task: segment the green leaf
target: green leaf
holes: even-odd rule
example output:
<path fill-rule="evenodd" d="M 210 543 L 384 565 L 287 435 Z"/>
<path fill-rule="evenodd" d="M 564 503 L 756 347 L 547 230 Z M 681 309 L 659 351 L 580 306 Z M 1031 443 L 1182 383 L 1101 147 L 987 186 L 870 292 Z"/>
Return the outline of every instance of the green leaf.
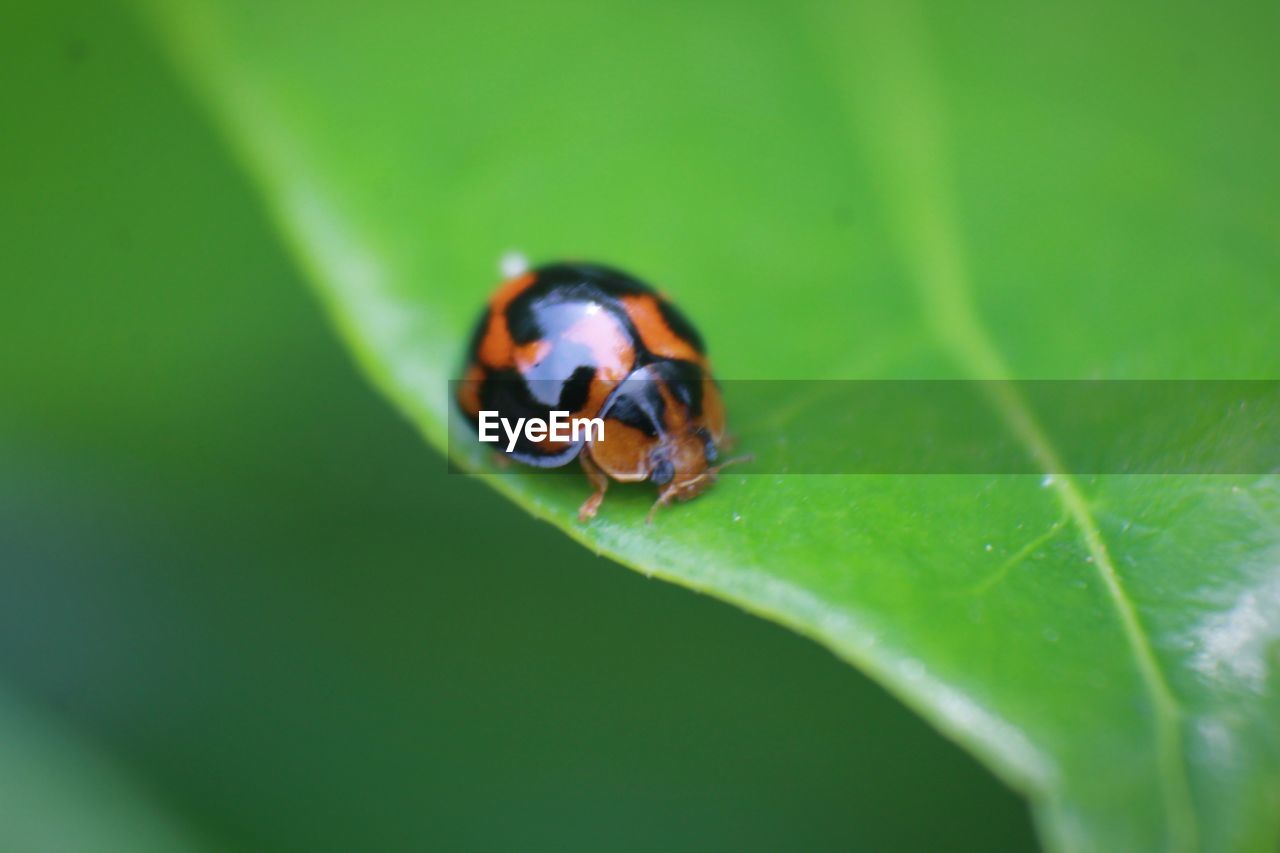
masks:
<path fill-rule="evenodd" d="M 1172 9 L 1162 4 L 864 6 L 708 3 L 440 6 L 222 2 L 187 0 L 144 7 L 260 186 L 271 213 L 369 376 L 438 448 L 447 447 L 448 389 L 502 251 L 517 247 L 539 261 L 573 256 L 612 262 L 660 284 L 700 324 L 722 378 L 1276 378 L 1280 316 L 1280 122 L 1274 10 L 1264 4 Z M 808 635 L 868 672 L 1031 799 L 1047 845 L 1061 849 L 1275 849 L 1280 836 L 1280 485 L 1276 477 L 727 476 L 713 492 L 643 525 L 652 490 L 618 487 L 590 526 L 575 522 L 586 481 L 514 471 L 487 475 L 501 492 L 588 546 L 644 572 L 707 592 Z M 821 434 L 822 407 L 801 402 L 787 412 L 729 411 L 744 444 Z M 1053 461 L 1057 446 L 1024 400 L 1010 393 L 992 401 L 1009 434 L 1039 459 Z"/>
<path fill-rule="evenodd" d="M 172 814 L 171 805 L 164 803 L 123 768 L 92 745 L 52 722 L 48 713 L 35 713 L 4 689 L 0 689 L 0 799 L 0 846 L 7 850 L 40 851 L 172 851 L 210 849 L 210 844 Z"/>

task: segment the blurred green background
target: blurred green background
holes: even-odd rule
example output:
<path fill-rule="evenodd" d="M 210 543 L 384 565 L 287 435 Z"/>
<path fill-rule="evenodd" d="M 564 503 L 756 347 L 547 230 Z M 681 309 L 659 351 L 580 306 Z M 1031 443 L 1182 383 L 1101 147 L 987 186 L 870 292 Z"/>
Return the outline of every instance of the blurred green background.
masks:
<path fill-rule="evenodd" d="M 166 849 L 183 845 L 258 849 L 783 849 L 1021 849 L 1035 845 L 1023 803 L 861 675 L 811 643 L 715 602 L 616 568 L 467 478 L 446 475 L 443 461 L 358 377 L 271 231 L 248 185 L 210 125 L 130 15 L 103 2 L 56 2 L 0 11 L 4 281 L 0 299 L 0 693 L 0 847 L 7 849 Z"/>

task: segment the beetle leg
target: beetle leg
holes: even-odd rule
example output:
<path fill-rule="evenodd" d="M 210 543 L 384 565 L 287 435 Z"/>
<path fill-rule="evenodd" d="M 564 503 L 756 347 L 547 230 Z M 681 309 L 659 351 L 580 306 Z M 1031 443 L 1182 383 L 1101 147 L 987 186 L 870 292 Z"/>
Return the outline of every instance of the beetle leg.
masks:
<path fill-rule="evenodd" d="M 607 475 L 591 460 L 588 450 L 584 449 L 579 458 L 585 473 L 596 490 L 580 507 L 578 517 L 580 522 L 586 522 L 595 516 L 604 498 L 609 482 Z"/>
<path fill-rule="evenodd" d="M 646 516 L 646 525 L 652 525 L 655 517 L 659 509 L 670 504 L 670 494 L 664 491 L 655 502 Z"/>

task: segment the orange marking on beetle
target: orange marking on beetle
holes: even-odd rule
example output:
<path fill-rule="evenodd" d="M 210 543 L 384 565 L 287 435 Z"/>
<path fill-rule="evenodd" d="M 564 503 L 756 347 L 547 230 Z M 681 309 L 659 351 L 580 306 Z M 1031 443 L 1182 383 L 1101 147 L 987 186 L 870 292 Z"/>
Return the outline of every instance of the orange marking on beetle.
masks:
<path fill-rule="evenodd" d="M 552 351 L 552 344 L 545 340 L 536 340 L 529 343 L 515 347 L 513 353 L 513 360 L 516 367 L 523 372 L 528 370 L 543 360 Z"/>
<path fill-rule="evenodd" d="M 709 430 L 715 443 L 719 444 L 723 439 L 725 428 L 725 413 L 723 401 L 719 388 L 715 381 L 708 376 L 704 376 L 703 383 L 702 408 L 702 423 Z"/>
<path fill-rule="evenodd" d="M 575 416 L 580 417 L 594 417 L 604 406 L 613 390 L 620 384 L 618 380 L 604 379 L 597 376 L 591 383 L 588 392 L 588 396 L 581 409 Z"/>
<path fill-rule="evenodd" d="M 530 287 L 536 280 L 536 272 L 527 272 L 504 282 L 494 294 L 490 301 L 490 305 L 495 313 L 502 313 L 512 300 Z"/>
<path fill-rule="evenodd" d="M 486 376 L 485 370 L 478 365 L 472 363 L 468 368 L 464 377 L 458 389 L 458 400 L 465 413 L 472 417 L 477 417 L 481 408 L 480 397 L 480 388 Z"/>
<path fill-rule="evenodd" d="M 478 351 L 479 360 L 487 366 L 494 369 L 509 368 L 513 366 L 513 356 L 514 342 L 510 333 L 505 314 L 498 311 L 490 311 L 486 331 L 482 337 Z"/>
<path fill-rule="evenodd" d="M 667 323 L 654 296 L 647 294 L 625 295 L 621 300 L 626 311 L 647 349 L 654 354 L 666 358 L 685 360 L 705 365 L 704 357 L 689 343 L 675 333 Z"/>

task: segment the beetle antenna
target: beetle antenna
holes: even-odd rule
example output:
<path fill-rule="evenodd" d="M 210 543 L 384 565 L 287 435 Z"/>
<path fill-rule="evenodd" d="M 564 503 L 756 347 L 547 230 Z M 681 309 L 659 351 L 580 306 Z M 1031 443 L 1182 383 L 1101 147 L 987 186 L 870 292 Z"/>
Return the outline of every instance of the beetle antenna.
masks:
<path fill-rule="evenodd" d="M 712 476 L 718 475 L 720 471 L 732 465 L 744 463 L 750 463 L 755 461 L 754 454 L 744 454 L 730 459 L 714 467 L 709 469 Z"/>

